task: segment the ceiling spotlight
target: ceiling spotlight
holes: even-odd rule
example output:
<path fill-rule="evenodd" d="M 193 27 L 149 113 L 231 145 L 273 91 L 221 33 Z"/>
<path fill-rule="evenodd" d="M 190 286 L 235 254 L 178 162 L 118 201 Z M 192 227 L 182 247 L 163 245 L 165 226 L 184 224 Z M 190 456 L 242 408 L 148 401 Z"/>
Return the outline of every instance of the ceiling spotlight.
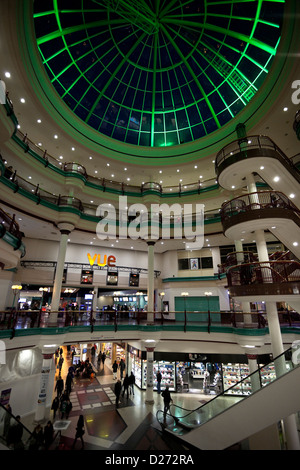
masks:
<path fill-rule="evenodd" d="M 284 112 L 288 111 L 288 107 L 284 107 L 283 110 Z"/>
<path fill-rule="evenodd" d="M 295 194 L 291 193 L 289 196 L 289 198 L 295 198 Z"/>
<path fill-rule="evenodd" d="M 42 122 L 41 119 L 37 119 L 37 123 L 41 123 Z"/>
<path fill-rule="evenodd" d="M 293 242 L 293 246 L 298 246 L 298 242 Z"/>
<path fill-rule="evenodd" d="M 277 176 L 273 178 L 274 183 L 275 182 L 277 182 L 281 179 Z"/>
<path fill-rule="evenodd" d="M 20 99 L 21 103 L 25 103 L 25 99 L 23 98 Z"/>
<path fill-rule="evenodd" d="M 5 76 L 6 78 L 10 78 L 11 76 L 10 72 L 5 72 Z"/>
<path fill-rule="evenodd" d="M 263 170 L 264 168 L 264 166 L 262 166 L 261 165 L 260 170 Z"/>
<path fill-rule="evenodd" d="M 58 135 L 55 134 L 54 137 L 54 139 L 58 139 Z"/>

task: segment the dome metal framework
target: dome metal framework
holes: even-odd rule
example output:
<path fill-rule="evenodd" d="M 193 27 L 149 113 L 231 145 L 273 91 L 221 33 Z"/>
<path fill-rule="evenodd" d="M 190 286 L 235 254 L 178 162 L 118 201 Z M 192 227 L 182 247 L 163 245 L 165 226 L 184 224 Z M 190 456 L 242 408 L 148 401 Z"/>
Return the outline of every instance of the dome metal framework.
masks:
<path fill-rule="evenodd" d="M 284 9 L 284 0 L 129 0 L 34 0 L 34 22 L 37 44 L 41 59 L 53 86 L 66 105 L 84 122 L 100 133 L 122 142 L 147 147 L 172 146 L 197 140 L 214 132 L 232 120 L 251 100 L 263 83 L 269 71 L 280 41 L 281 27 Z"/>

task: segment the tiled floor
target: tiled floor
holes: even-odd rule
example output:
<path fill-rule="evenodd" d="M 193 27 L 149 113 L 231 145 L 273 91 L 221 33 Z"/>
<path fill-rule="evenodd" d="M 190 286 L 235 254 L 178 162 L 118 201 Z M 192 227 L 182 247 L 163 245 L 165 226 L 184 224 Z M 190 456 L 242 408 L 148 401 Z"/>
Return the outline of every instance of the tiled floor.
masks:
<path fill-rule="evenodd" d="M 68 419 L 69 425 L 67 429 L 62 431 L 60 439 L 56 443 L 60 449 L 71 450 L 74 439 L 76 426 L 79 415 L 83 414 L 85 423 L 84 450 L 166 450 L 188 450 L 181 443 L 162 432 L 156 418 L 156 411 L 163 409 L 163 398 L 154 391 L 154 405 L 145 404 L 145 392 L 135 386 L 134 395 L 127 397 L 121 394 L 119 407 L 116 409 L 114 389 L 115 385 L 109 359 L 107 359 L 104 366 L 101 364 L 93 379 L 74 378 L 74 383 L 70 397 L 73 407 Z M 172 397 L 175 403 L 186 406 L 191 409 L 198 406 L 203 402 L 203 395 L 186 393 L 178 394 L 173 393 Z M 64 354 L 65 361 L 62 371 L 62 377 L 65 378 L 71 360 L 65 349 Z M 81 441 L 77 440 L 74 451 L 81 449 Z M 56 421 L 61 419 L 57 413 Z M 50 420 L 53 416 L 51 411 Z"/>

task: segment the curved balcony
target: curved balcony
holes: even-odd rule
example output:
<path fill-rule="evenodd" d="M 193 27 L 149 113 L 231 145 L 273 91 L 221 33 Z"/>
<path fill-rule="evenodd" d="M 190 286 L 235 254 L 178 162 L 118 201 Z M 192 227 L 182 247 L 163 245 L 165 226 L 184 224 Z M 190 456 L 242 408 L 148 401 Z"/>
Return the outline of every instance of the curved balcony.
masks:
<path fill-rule="evenodd" d="M 232 189 L 232 185 L 236 188 L 245 186 L 245 175 L 252 173 L 258 173 L 270 187 L 273 187 L 273 177 L 280 174 L 282 180 L 287 188 L 290 188 L 293 181 L 296 180 L 298 186 L 300 179 L 300 173 L 293 160 L 288 158 L 284 153 L 268 136 L 257 135 L 238 139 L 230 143 L 220 150 L 217 155 L 215 161 L 215 168 L 219 184 L 226 189 Z M 280 189 L 285 191 L 285 189 L 281 188 Z"/>
<path fill-rule="evenodd" d="M 295 116 L 294 125 L 293 123 L 293 128 L 296 134 L 298 139 L 300 140 L 300 110 L 298 110 Z"/>
<path fill-rule="evenodd" d="M 87 173 L 85 169 L 81 164 L 73 162 L 68 162 L 63 165 L 63 170 L 67 173 L 73 173 L 81 175 L 85 178 L 87 178 Z"/>
<path fill-rule="evenodd" d="M 300 282 L 300 262 L 291 260 L 289 261 L 275 261 L 244 263 L 234 266 L 228 268 L 226 273 L 229 291 L 231 296 L 237 296 L 262 295 L 266 296 L 271 295 L 295 295 L 299 296 Z"/>
<path fill-rule="evenodd" d="M 260 219 L 285 219 L 287 218 L 292 220 L 300 226 L 300 219 L 299 217 L 300 211 L 283 193 L 276 191 L 261 191 L 261 192 L 245 194 L 245 195 L 237 197 L 223 204 L 221 208 L 221 220 L 224 232 L 233 226 L 250 221 L 256 221 Z M 252 226 L 252 230 L 256 228 Z"/>
<path fill-rule="evenodd" d="M 7 245 L 1 245 L 0 264 L 0 269 L 10 269 L 15 267 L 19 261 L 20 257 L 24 257 L 26 252 L 25 247 L 22 241 L 24 234 L 21 232 L 18 224 L 15 220 L 15 214 L 12 218 L 4 211 L 0 207 L 0 240 L 3 240 Z M 10 250 L 12 246 L 14 253 Z M 6 246 L 9 248 L 7 250 Z"/>
<path fill-rule="evenodd" d="M 70 162 L 65 164 L 61 161 L 52 156 L 45 150 L 31 141 L 27 134 L 23 134 L 20 130 L 16 129 L 15 133 L 13 134 L 12 139 L 27 153 L 38 161 L 44 166 L 62 175 L 68 174 L 79 175 L 83 178 L 85 183 L 88 188 L 93 188 L 105 192 L 105 191 L 114 193 L 141 196 L 146 192 L 152 192 L 155 194 L 159 194 L 175 196 L 197 194 L 211 190 L 215 190 L 218 186 L 215 178 L 204 181 L 200 179 L 194 182 L 182 185 L 167 186 L 163 187 L 160 183 L 148 182 L 139 186 L 131 185 L 126 182 L 122 182 L 105 178 L 97 177 L 88 174 L 84 166 L 78 163 Z"/>

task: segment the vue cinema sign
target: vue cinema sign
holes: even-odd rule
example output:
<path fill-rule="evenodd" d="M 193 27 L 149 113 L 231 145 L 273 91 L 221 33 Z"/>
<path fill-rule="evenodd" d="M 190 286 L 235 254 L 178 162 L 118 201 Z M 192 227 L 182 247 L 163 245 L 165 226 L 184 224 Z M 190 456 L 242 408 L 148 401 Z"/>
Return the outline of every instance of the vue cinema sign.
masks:
<path fill-rule="evenodd" d="M 115 267 L 116 265 L 116 260 L 115 256 L 111 255 L 110 256 L 104 255 L 104 256 L 100 254 L 96 254 L 92 257 L 89 253 L 87 254 L 90 265 L 92 266 L 96 263 L 99 266 L 106 266 Z"/>

